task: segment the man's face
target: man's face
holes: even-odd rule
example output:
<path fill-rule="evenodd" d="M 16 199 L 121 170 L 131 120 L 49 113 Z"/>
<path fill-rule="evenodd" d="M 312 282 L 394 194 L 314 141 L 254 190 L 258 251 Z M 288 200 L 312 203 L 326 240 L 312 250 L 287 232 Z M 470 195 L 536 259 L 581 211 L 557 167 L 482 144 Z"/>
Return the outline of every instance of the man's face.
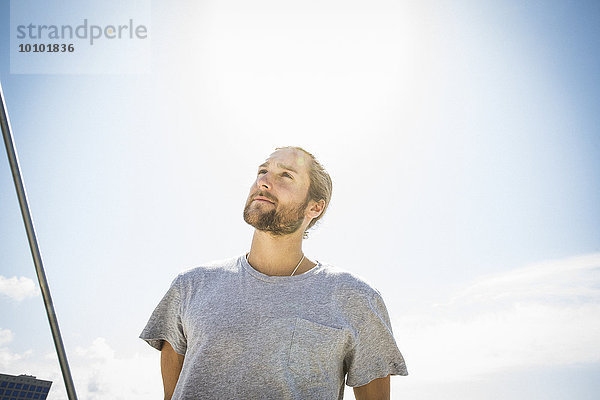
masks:
<path fill-rule="evenodd" d="M 259 230 L 269 232 L 275 235 L 282 235 L 294 233 L 301 227 L 305 219 L 305 210 L 309 203 L 308 190 L 310 185 L 309 170 L 310 159 L 301 151 L 293 149 L 280 149 L 273 153 L 263 164 L 259 166 L 256 180 L 252 186 L 244 210 L 244 220 L 249 224 Z"/>

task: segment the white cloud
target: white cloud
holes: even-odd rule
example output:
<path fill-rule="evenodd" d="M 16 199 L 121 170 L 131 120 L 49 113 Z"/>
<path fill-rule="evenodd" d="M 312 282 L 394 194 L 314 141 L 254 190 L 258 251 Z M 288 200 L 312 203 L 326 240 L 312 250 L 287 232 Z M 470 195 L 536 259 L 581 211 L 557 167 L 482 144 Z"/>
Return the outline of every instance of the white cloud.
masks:
<path fill-rule="evenodd" d="M 505 300 L 512 302 L 519 300 L 535 300 L 556 302 L 560 300 L 581 302 L 595 300 L 600 300 L 600 287 L 594 283 L 600 283 L 600 254 L 592 254 L 561 260 L 550 261 L 521 268 L 505 273 L 487 277 L 480 279 L 460 292 L 452 299 L 452 303 L 470 304 L 495 302 Z"/>
<path fill-rule="evenodd" d="M 21 364 L 33 355 L 33 351 L 29 350 L 23 353 L 15 353 L 11 352 L 8 348 L 4 347 L 0 347 L 0 365 L 2 368 L 3 372 L 7 371 L 8 373 L 19 374 L 24 372 L 14 370 L 15 365 Z"/>
<path fill-rule="evenodd" d="M 36 285 L 36 284 L 32 279 L 25 277 L 18 277 L 7 278 L 0 275 L 0 294 L 17 301 L 21 301 L 29 297 L 34 297 L 39 294 L 39 290 Z"/>
<path fill-rule="evenodd" d="M 100 337 L 93 340 L 90 345 L 85 347 L 79 346 L 68 354 L 69 364 L 78 397 L 91 400 L 144 400 L 162 397 L 162 383 L 160 372 L 159 352 L 153 351 L 145 352 L 143 356 L 136 353 L 129 357 L 119 357 L 106 339 Z M 55 351 L 43 355 L 35 354 L 31 350 L 21 354 L 11 352 L 8 348 L 0 347 L 0 369 L 10 374 L 16 374 L 27 373 L 53 382 L 49 396 L 53 400 L 67 400 L 66 392 Z M 12 340 L 12 333 L 6 334 L 4 330 L 0 330 L 0 339 L 5 336 Z"/>
<path fill-rule="evenodd" d="M 75 351 L 81 357 L 95 360 L 104 361 L 114 359 L 115 354 L 113 349 L 109 346 L 104 338 L 99 337 L 95 339 L 89 347 L 85 348 L 81 347 L 77 347 Z"/>
<path fill-rule="evenodd" d="M 12 341 L 13 337 L 13 333 L 8 329 L 4 329 L 0 328 L 0 345 L 3 345 Z"/>
<path fill-rule="evenodd" d="M 159 352 L 152 351 L 146 352 L 142 355 L 136 353 L 129 357 L 119 357 L 105 338 L 98 337 L 88 347 L 77 347 L 70 362 L 77 391 L 79 397 L 91 400 L 111 399 L 120 400 L 140 400 L 152 398 L 159 398 L 162 394 L 162 383 L 160 372 Z M 56 400 L 66 399 L 66 395 L 63 390 L 63 385 L 57 385 Z M 57 375 L 56 380 L 63 379 Z"/>
<path fill-rule="evenodd" d="M 13 341 L 14 337 L 13 333 L 8 329 L 4 329 L 0 328 L 0 368 L 3 372 L 8 371 L 12 369 L 14 365 L 21 361 L 26 359 L 31 356 L 33 352 L 30 350 L 20 354 L 18 353 L 13 353 L 9 348 L 4 346 Z"/>
<path fill-rule="evenodd" d="M 409 370 L 415 382 L 426 381 L 451 381 L 476 379 L 492 373 L 513 369 L 546 366 L 562 366 L 580 363 L 600 363 L 600 289 L 600 253 L 583 256 L 542 263 L 479 279 L 459 292 L 445 303 L 431 306 L 417 314 L 395 318 L 395 329 L 401 349 L 406 357 Z"/>

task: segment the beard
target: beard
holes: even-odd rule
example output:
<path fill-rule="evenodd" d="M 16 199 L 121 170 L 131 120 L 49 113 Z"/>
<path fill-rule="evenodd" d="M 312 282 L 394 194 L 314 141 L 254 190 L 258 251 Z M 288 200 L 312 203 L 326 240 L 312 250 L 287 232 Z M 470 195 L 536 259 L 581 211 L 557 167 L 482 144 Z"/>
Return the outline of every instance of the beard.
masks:
<path fill-rule="evenodd" d="M 292 206 L 282 206 L 278 211 L 278 200 L 268 193 L 259 192 L 249 196 L 245 206 L 243 214 L 245 222 L 252 226 L 258 230 L 268 232 L 277 236 L 291 234 L 297 231 L 304 221 L 304 212 L 310 200 L 308 194 L 303 203 Z M 252 205 L 254 197 L 259 195 L 266 197 L 274 202 L 274 205 L 260 204 Z"/>

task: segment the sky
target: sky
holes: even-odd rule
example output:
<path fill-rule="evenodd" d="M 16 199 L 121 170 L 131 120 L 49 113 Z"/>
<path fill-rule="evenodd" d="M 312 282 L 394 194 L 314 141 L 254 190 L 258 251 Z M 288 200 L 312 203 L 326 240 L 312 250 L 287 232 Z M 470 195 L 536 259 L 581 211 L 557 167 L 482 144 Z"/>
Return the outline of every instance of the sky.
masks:
<path fill-rule="evenodd" d="M 316 155 L 332 176 L 335 191 L 328 212 L 303 245 L 308 257 L 343 268 L 363 277 L 383 294 L 398 345 L 406 359 L 409 377 L 392 377 L 392 399 L 523 399 L 595 400 L 600 392 L 600 190 L 600 4 L 592 1 L 318 1 L 76 2 L 0 0 L 0 76 L 46 271 L 79 399 L 145 399 L 162 397 L 158 353 L 137 337 L 176 273 L 204 262 L 236 256 L 248 251 L 253 230 L 242 220 L 242 209 L 257 168 L 276 146 L 301 145 Z M 0 373 L 32 375 L 54 381 L 49 400 L 67 399 L 6 157 L 0 155 Z M 17 54 L 16 25 L 25 18 L 36 24 L 126 24 L 130 19 L 147 27 L 146 39 L 99 40 L 93 46 L 75 39 L 75 54 Z"/>

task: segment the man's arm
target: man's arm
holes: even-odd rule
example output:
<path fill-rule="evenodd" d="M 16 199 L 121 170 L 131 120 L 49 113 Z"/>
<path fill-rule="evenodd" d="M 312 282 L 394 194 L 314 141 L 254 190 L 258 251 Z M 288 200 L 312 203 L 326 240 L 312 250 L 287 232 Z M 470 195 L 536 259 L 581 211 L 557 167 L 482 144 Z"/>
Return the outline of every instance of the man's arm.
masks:
<path fill-rule="evenodd" d="M 164 341 L 161 351 L 161 370 L 164 389 L 164 400 L 170 400 L 175 389 L 184 361 L 184 356 L 176 353 L 168 341 Z"/>
<path fill-rule="evenodd" d="M 388 375 L 387 377 L 375 379 L 367 384 L 362 386 L 356 387 L 353 388 L 355 397 L 356 400 L 390 400 L 390 376 Z"/>

